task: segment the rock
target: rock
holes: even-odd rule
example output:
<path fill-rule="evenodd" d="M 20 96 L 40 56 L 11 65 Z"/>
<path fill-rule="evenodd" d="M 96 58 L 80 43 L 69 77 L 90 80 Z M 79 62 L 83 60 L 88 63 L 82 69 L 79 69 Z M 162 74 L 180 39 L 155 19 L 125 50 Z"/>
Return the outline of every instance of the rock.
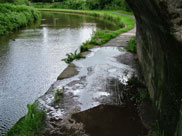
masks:
<path fill-rule="evenodd" d="M 69 78 L 78 74 L 78 72 L 75 65 L 72 63 L 70 64 L 69 64 L 67 68 L 58 76 L 57 80 L 61 80 L 67 78 Z"/>

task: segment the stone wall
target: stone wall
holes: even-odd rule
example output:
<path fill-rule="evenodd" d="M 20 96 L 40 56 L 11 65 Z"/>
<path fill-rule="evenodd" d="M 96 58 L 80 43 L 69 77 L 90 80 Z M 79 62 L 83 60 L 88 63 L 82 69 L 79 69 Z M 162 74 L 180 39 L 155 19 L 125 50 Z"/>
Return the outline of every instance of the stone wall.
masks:
<path fill-rule="evenodd" d="M 150 95 L 156 108 L 157 109 L 160 121 L 160 126 L 165 132 L 167 136 L 172 136 L 176 134 L 178 136 L 182 136 L 181 131 L 182 122 L 180 118 L 181 113 L 180 106 L 181 108 L 182 88 L 182 0 L 126 0 L 134 12 L 136 18 L 137 24 L 137 53 L 140 61 L 144 76 L 145 80 L 147 84 Z"/>

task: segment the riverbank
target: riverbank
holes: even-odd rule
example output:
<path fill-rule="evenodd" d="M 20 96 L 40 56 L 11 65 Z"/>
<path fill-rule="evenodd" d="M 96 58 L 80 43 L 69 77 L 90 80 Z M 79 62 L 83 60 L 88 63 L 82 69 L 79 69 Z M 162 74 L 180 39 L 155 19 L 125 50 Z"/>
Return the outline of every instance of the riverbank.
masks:
<path fill-rule="evenodd" d="M 126 27 L 123 28 L 121 28 L 123 31 L 126 31 L 129 28 L 127 27 L 127 29 L 126 29 Z M 15 125 L 14 128 L 16 128 L 16 126 L 18 126 L 18 124 Z M 16 132 L 12 134 L 16 134 Z M 71 73 L 68 71 L 68 73 Z M 53 96 L 54 97 L 54 95 Z M 103 14 L 102 14 L 103 15 Z M 127 26 L 128 26 L 128 25 Z M 131 27 L 131 26 L 130 26 Z M 117 51 L 116 51 L 117 52 Z M 49 91 L 48 92 L 49 92 Z"/>
<path fill-rule="evenodd" d="M 22 27 L 32 24 L 37 21 L 41 19 L 41 16 L 39 11 L 32 7 L 20 5 L 4 4 L 0 4 L 0 36 L 7 34 Z"/>
<path fill-rule="evenodd" d="M 91 39 L 83 43 L 80 47 L 80 52 L 82 52 L 87 51 L 95 46 L 101 46 L 106 43 L 110 40 L 121 34 L 130 30 L 135 27 L 135 21 L 132 15 L 126 15 L 123 13 L 118 13 L 111 11 L 107 11 L 83 10 L 79 10 L 61 9 L 37 9 L 41 11 L 58 12 L 71 13 L 76 14 L 80 14 L 92 16 L 100 19 L 112 22 L 113 24 L 118 26 L 118 29 L 116 30 L 98 30 L 93 34 Z M 69 57 L 64 59 L 66 63 L 71 63 L 74 59 L 78 59 L 71 56 L 71 53 L 67 55 Z M 67 61 L 69 58 L 70 60 L 69 56 L 72 57 L 71 61 Z M 81 56 L 80 58 L 82 58 Z"/>
<path fill-rule="evenodd" d="M 136 58 L 134 54 L 128 52 L 124 49 L 129 39 L 135 35 L 136 29 L 130 31 L 122 34 L 102 46 L 104 47 L 98 47 L 98 46 L 83 54 L 87 58 L 76 61 L 73 61 L 61 74 L 58 79 L 43 96 L 38 99 L 39 105 L 46 113 L 46 125 L 41 134 L 46 136 L 57 135 L 67 135 L 71 136 L 76 135 L 81 136 L 85 136 L 89 135 L 93 136 L 106 135 L 111 136 L 124 134 L 122 135 L 132 136 L 145 135 L 148 133 L 148 129 L 153 122 L 150 120 L 153 116 L 151 118 L 152 111 L 150 107 L 151 114 L 146 115 L 146 108 L 149 105 L 145 103 L 145 108 L 142 108 L 142 116 L 146 125 L 143 125 L 143 121 L 141 119 L 139 110 L 142 99 L 146 99 L 146 89 L 136 78 L 138 75 Z M 62 92 L 59 94 L 59 89 Z"/>

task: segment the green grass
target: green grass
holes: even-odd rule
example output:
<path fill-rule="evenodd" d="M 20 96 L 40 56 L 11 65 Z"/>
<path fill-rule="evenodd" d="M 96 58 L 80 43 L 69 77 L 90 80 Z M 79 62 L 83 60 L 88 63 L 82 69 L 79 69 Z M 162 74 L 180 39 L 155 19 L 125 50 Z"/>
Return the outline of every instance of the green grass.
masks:
<path fill-rule="evenodd" d="M 126 47 L 127 50 L 133 53 L 136 53 L 137 52 L 136 47 L 136 37 L 135 36 L 131 38 L 128 43 Z"/>
<path fill-rule="evenodd" d="M 56 102 L 60 100 L 60 96 L 62 96 L 64 91 L 64 89 L 57 89 L 54 97 L 55 101 Z"/>
<path fill-rule="evenodd" d="M 29 104 L 27 105 L 28 111 L 27 115 L 18 121 L 6 134 L 6 136 L 36 136 L 40 135 L 40 130 L 43 128 L 45 119 L 45 115 L 44 111 L 38 109 L 37 106 L 37 102 L 35 102 L 35 103 L 31 105 Z"/>
<path fill-rule="evenodd" d="M 61 60 L 65 62 L 68 64 L 72 62 L 73 60 L 77 60 L 82 58 L 86 58 L 80 53 L 77 53 L 77 49 L 74 53 L 69 53 L 65 55 L 68 57 Z"/>
<path fill-rule="evenodd" d="M 7 4 L 0 4 L 0 36 L 4 34 L 6 34 L 20 28 L 31 24 L 39 20 L 40 20 L 41 16 L 39 11 L 31 7 L 26 6 L 22 5 L 15 5 L 9 4 L 5 3 Z"/>

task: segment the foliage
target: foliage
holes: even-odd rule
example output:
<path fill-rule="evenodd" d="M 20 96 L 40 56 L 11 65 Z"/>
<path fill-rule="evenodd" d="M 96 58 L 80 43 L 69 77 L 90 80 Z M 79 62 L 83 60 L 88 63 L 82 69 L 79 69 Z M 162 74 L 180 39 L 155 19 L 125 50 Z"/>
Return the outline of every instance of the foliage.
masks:
<path fill-rule="evenodd" d="M 89 50 L 89 49 L 86 45 L 90 42 L 88 41 L 84 42 L 80 47 L 80 52 L 84 52 Z"/>
<path fill-rule="evenodd" d="M 64 89 L 57 89 L 55 94 L 54 98 L 56 102 L 60 100 L 60 96 L 62 96 L 64 91 Z"/>
<path fill-rule="evenodd" d="M 0 3 L 10 3 L 18 5 L 23 5 L 21 4 L 28 5 L 30 4 L 29 0 L 0 0 Z"/>
<path fill-rule="evenodd" d="M 33 8 L 26 6 L 21 5 L 17 6 L 9 4 L 0 4 L 0 35 L 2 35 L 10 32 L 21 27 L 31 24 L 40 19 L 41 17 L 39 12 Z"/>
<path fill-rule="evenodd" d="M 81 58 L 85 58 L 84 55 L 83 57 L 81 53 L 77 53 L 77 49 L 74 53 L 70 53 L 66 54 L 67 58 L 61 60 L 69 64 L 70 63 L 74 60 L 77 60 Z"/>
<path fill-rule="evenodd" d="M 38 109 L 37 106 L 38 105 L 36 101 L 35 103 L 31 105 L 29 104 L 27 105 L 28 111 L 27 115 L 21 119 L 7 132 L 6 136 L 33 136 L 38 135 L 40 134 L 40 130 L 43 128 L 45 119 L 45 115 L 44 111 Z"/>
<path fill-rule="evenodd" d="M 135 36 L 131 38 L 128 43 L 126 47 L 127 50 L 131 52 L 136 53 L 137 52 L 136 49 L 136 37 Z"/>
<path fill-rule="evenodd" d="M 35 6 L 39 6 L 38 9 L 41 6 L 45 8 L 54 8 L 71 9 L 84 9 L 84 10 L 88 9 L 92 10 L 97 9 L 101 10 L 105 9 L 110 10 L 122 9 L 123 10 L 130 11 L 130 9 L 128 5 L 125 1 L 126 0 L 32 0 L 32 2 L 44 2 L 42 3 L 50 2 L 47 5 L 39 3 L 35 4 Z M 51 5 L 49 4 L 52 3 Z"/>

